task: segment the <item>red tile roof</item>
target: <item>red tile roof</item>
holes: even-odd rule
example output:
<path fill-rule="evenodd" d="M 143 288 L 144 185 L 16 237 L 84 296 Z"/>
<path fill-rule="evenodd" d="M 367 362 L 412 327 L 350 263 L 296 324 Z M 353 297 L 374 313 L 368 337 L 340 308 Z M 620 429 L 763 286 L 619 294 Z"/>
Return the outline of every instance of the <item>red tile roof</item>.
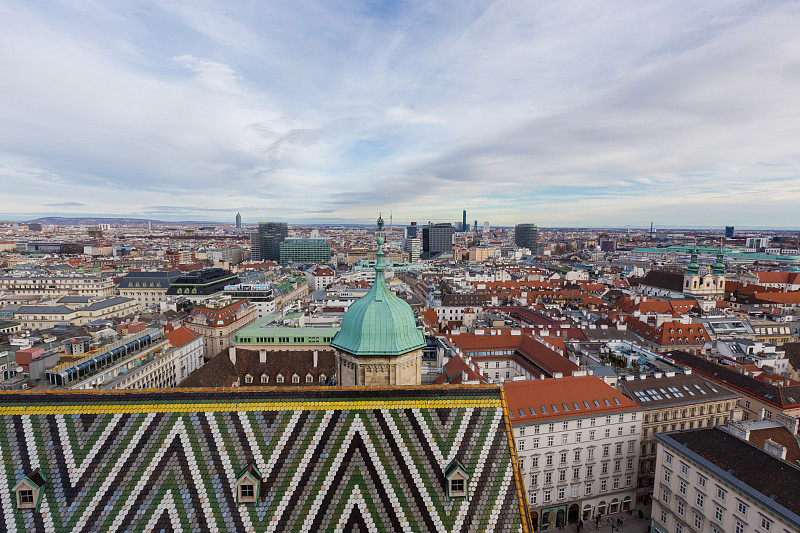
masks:
<path fill-rule="evenodd" d="M 601 414 L 640 409 L 637 404 L 595 376 L 571 377 L 552 379 L 506 382 L 503 387 L 513 424 L 542 421 L 580 416 L 595 416 Z"/>
<path fill-rule="evenodd" d="M 177 347 L 183 346 L 188 343 L 201 336 L 201 334 L 195 332 L 185 327 L 181 327 L 166 334 L 169 341 L 172 346 Z"/>

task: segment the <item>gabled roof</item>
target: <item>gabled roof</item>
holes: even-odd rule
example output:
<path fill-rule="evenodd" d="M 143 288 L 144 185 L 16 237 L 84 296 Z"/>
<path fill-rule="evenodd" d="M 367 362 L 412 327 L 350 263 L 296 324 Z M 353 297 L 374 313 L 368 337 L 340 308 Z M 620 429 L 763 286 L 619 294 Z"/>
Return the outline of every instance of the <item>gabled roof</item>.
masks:
<path fill-rule="evenodd" d="M 557 379 L 550 379 L 506 382 L 503 387 L 513 424 L 546 421 L 568 418 L 603 415 L 640 409 L 637 404 L 599 378 L 593 376 L 577 377 L 570 376 Z"/>
<path fill-rule="evenodd" d="M 674 351 L 667 355 L 677 362 L 705 375 L 735 390 L 750 394 L 758 397 L 764 401 L 784 409 L 800 408 L 800 386 L 789 386 L 779 387 L 767 382 L 763 382 L 741 373 L 728 366 L 718 364 L 713 362 L 683 351 Z"/>
<path fill-rule="evenodd" d="M 35 464 L 53 481 L 46 486 L 41 515 L 0 505 L 0 524 L 10 533 L 33 530 L 90 531 L 218 530 L 223 531 L 330 531 L 367 523 L 377 531 L 484 531 L 489 523 L 501 524 L 505 530 L 531 532 L 523 489 L 500 389 L 487 386 L 445 387 L 335 388 L 148 392 L 0 393 L 0 459 L 15 468 L 0 469 L 0 487 L 14 486 L 20 468 L 25 471 Z M 467 497 L 454 506 L 448 502 L 443 472 L 456 458 L 470 475 Z M 262 476 L 258 504 L 238 505 L 234 488 L 237 475 L 253 464 Z"/>
<path fill-rule="evenodd" d="M 196 339 L 202 335 L 191 330 L 185 327 L 181 327 L 167 333 L 165 333 L 170 343 L 174 347 L 178 347 L 183 346 Z"/>

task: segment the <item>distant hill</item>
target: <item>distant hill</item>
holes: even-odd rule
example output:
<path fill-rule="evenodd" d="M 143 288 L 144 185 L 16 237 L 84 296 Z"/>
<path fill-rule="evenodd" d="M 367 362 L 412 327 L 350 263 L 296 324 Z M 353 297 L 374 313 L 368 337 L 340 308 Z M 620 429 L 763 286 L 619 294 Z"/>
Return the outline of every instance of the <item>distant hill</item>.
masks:
<path fill-rule="evenodd" d="M 156 219 L 126 218 L 102 217 L 43 217 L 28 221 L 25 223 L 39 223 L 45 225 L 77 225 L 96 226 L 100 224 L 111 224 L 115 226 L 146 226 L 148 222 L 161 225 L 190 224 L 195 224 L 206 225 L 219 223 L 204 221 L 199 221 L 195 222 L 191 221 L 181 222 L 154 220 Z"/>

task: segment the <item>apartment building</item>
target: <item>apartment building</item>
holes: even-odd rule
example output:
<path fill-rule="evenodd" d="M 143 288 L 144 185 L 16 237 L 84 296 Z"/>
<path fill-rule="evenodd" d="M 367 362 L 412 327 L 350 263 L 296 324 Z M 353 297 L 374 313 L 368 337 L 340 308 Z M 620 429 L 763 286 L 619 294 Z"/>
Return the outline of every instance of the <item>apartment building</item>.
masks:
<path fill-rule="evenodd" d="M 637 497 L 639 502 L 646 503 L 652 490 L 655 474 L 657 444 L 655 437 L 656 433 L 702 427 L 711 427 L 727 423 L 741 396 L 686 369 L 686 373 L 678 374 L 673 372 L 659 373 L 637 377 L 629 375 L 618 381 L 617 389 L 642 407 L 642 426 L 637 487 Z"/>
<path fill-rule="evenodd" d="M 641 430 L 641 408 L 634 402 L 598 378 L 577 371 L 572 377 L 510 382 L 503 384 L 534 527 L 538 530 L 554 529 L 598 516 L 611 515 L 632 509 L 635 505 L 637 471 Z"/>
<path fill-rule="evenodd" d="M 169 344 L 165 346 L 163 350 L 156 352 L 141 364 L 120 375 L 116 378 L 103 384 L 101 388 L 106 389 L 140 389 L 173 388 L 190 374 L 203 365 L 203 359 L 204 345 L 202 335 L 194 332 L 185 327 L 181 327 L 166 334 Z"/>
<path fill-rule="evenodd" d="M 781 446 L 767 445 L 766 449 L 738 438 L 719 427 L 664 433 L 656 435 L 658 443 L 656 475 L 651 531 L 655 533 L 794 533 L 800 530 L 800 500 L 797 496 L 797 488 L 800 484 L 800 468 L 776 455 L 781 452 Z"/>
<path fill-rule="evenodd" d="M 184 324 L 188 328 L 204 337 L 204 358 L 210 359 L 219 352 L 231 346 L 234 335 L 237 331 L 256 320 L 257 307 L 247 300 L 232 300 L 224 298 L 212 298 L 204 301 L 193 308 Z"/>
<path fill-rule="evenodd" d="M 0 276 L 0 295 L 48 297 L 69 296 L 111 296 L 116 294 L 117 290 L 112 278 L 93 275 L 50 275 L 38 274 L 25 276 Z"/>

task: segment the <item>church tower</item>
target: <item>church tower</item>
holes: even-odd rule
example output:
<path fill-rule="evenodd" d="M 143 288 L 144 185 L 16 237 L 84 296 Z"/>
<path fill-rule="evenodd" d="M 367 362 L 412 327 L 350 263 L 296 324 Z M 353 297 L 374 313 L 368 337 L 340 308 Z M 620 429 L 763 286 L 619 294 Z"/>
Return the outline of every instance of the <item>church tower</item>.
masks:
<path fill-rule="evenodd" d="M 339 384 L 344 386 L 421 385 L 422 348 L 426 345 L 423 335 L 417 328 L 413 311 L 407 303 L 392 293 L 385 281 L 383 257 L 383 219 L 378 217 L 378 248 L 375 269 L 375 281 L 369 293 L 352 304 L 344 316 L 340 330 L 330 345 L 336 349 L 336 368 Z"/>

